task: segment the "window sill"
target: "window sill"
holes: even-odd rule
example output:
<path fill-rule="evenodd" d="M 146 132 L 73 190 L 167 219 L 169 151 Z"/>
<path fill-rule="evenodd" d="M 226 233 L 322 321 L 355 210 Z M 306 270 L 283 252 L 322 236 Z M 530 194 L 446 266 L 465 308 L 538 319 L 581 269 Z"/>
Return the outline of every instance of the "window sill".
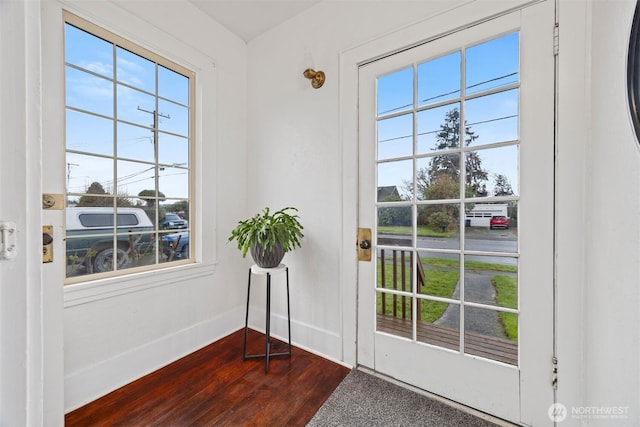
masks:
<path fill-rule="evenodd" d="M 212 275 L 215 271 L 217 263 L 195 263 L 150 272 L 146 272 L 76 284 L 66 285 L 64 289 L 64 308 L 71 307 L 127 294 L 161 286 L 169 285 L 188 280 Z"/>

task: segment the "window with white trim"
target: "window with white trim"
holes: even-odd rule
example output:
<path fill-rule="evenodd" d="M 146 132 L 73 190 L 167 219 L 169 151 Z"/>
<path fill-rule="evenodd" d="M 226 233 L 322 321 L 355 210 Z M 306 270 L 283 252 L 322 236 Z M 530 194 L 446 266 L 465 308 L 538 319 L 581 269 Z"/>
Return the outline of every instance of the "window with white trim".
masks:
<path fill-rule="evenodd" d="M 64 32 L 65 36 L 66 202 L 66 284 L 157 269 L 192 262 L 194 258 L 190 249 L 194 237 L 191 218 L 193 203 L 194 101 L 195 73 L 163 57 L 70 13 L 65 13 Z"/>

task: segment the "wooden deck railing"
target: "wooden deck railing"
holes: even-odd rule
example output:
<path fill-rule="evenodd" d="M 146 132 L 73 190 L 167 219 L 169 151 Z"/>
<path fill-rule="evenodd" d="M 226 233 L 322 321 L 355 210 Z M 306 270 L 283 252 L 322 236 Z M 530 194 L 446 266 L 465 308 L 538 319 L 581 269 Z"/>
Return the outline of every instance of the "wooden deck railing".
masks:
<path fill-rule="evenodd" d="M 408 292 L 412 292 L 413 275 L 415 270 L 418 273 L 417 282 L 418 289 L 426 285 L 425 274 L 419 256 L 417 256 L 414 265 L 414 254 L 413 250 L 400 249 L 380 249 L 380 257 L 379 261 L 380 269 L 379 286 L 390 289 Z M 409 297 L 393 294 L 380 293 L 381 303 L 381 314 L 389 314 L 395 317 L 405 319 L 411 319 L 411 303 Z M 390 246 L 411 246 L 411 240 L 399 238 L 386 238 L 378 237 L 378 244 Z M 387 313 L 388 302 L 386 298 L 392 298 L 392 302 L 389 313 Z M 420 306 L 420 298 L 417 301 L 417 313 L 421 313 Z M 390 281 L 390 286 L 387 286 L 387 280 L 388 274 L 391 274 Z M 380 284 L 385 282 L 385 287 Z M 415 269 L 411 267 L 415 265 Z"/>

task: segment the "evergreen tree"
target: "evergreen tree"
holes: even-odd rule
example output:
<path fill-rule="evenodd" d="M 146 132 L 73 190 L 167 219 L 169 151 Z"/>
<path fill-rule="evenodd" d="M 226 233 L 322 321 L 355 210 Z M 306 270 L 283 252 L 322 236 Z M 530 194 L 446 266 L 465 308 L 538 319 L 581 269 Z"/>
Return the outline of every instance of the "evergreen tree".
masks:
<path fill-rule="evenodd" d="M 99 182 L 93 182 L 87 190 L 85 195 L 81 196 L 76 206 L 81 207 L 113 207 L 113 198 L 104 188 Z M 115 200 L 117 205 L 121 207 L 129 207 L 133 205 L 127 194 L 118 194 Z"/>
<path fill-rule="evenodd" d="M 460 178 L 460 156 L 457 152 L 435 156 L 431 158 L 429 165 L 425 170 L 418 171 L 418 178 L 424 181 L 418 184 L 418 188 L 423 195 L 425 189 L 438 181 L 441 176 L 445 175 L 458 183 Z M 460 113 L 457 107 L 446 113 L 445 120 L 436 135 L 436 144 L 434 151 L 454 149 L 460 147 Z M 466 171 L 465 184 L 469 186 L 475 196 L 487 196 L 486 183 L 489 174 L 482 168 L 481 159 L 477 152 L 467 152 L 465 156 L 465 165 Z M 479 137 L 465 124 L 465 134 L 464 145 L 468 146 Z"/>
<path fill-rule="evenodd" d="M 87 190 L 85 195 L 81 196 L 78 202 L 77 207 L 82 207 L 113 206 L 113 199 L 110 197 L 102 197 L 98 195 L 107 195 L 107 193 L 102 185 L 98 182 L 93 182 Z"/>
<path fill-rule="evenodd" d="M 514 194 L 511 184 L 509 180 L 506 175 L 501 174 L 497 174 L 495 178 L 494 189 L 494 196 L 510 196 Z"/>

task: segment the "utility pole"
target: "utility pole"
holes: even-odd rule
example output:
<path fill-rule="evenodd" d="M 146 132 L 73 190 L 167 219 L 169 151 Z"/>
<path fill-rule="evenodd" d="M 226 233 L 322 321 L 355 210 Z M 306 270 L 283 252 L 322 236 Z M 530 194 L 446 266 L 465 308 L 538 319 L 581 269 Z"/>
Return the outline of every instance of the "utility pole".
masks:
<path fill-rule="evenodd" d="M 68 162 L 66 163 L 67 169 L 67 192 L 69 192 L 70 179 L 71 169 L 74 166 L 81 166 L 78 164 Z"/>

